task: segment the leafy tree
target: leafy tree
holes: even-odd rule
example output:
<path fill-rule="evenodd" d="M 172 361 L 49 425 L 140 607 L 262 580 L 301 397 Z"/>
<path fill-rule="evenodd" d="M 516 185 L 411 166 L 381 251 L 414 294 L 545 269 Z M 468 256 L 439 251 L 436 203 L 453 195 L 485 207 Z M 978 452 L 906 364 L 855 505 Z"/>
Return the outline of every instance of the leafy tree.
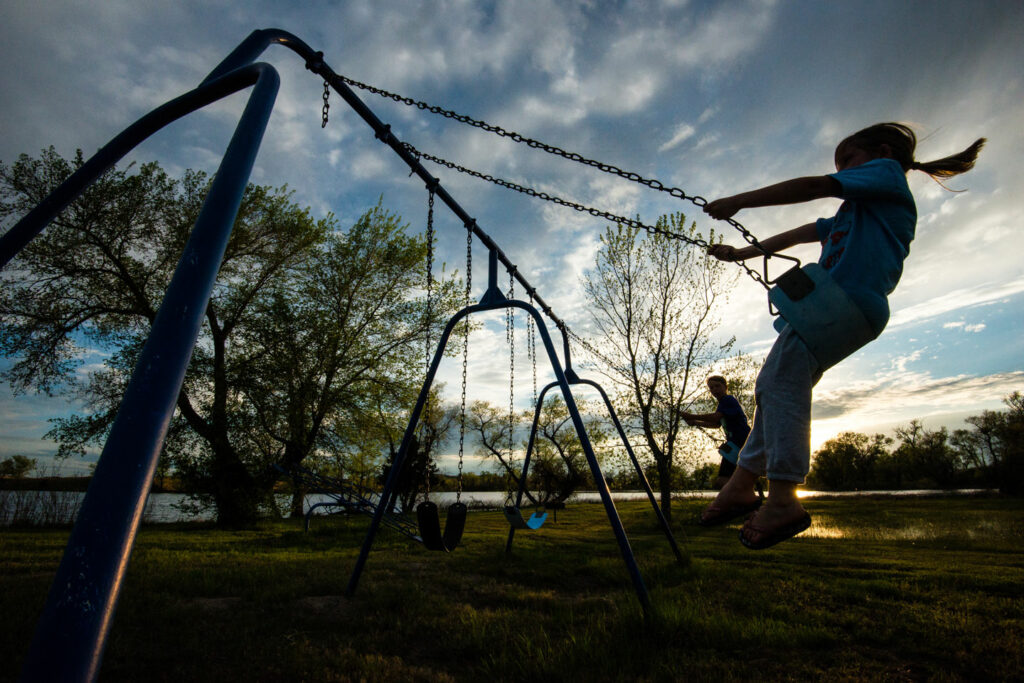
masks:
<path fill-rule="evenodd" d="M 468 408 L 466 418 L 467 432 L 474 435 L 478 443 L 477 453 L 486 460 L 491 459 L 495 461 L 499 472 L 505 475 L 505 486 L 510 490 L 514 488 L 518 489 L 522 470 L 513 462 L 514 454 L 509 452 L 509 443 L 514 440 L 514 432 L 518 423 L 522 420 L 522 416 L 512 414 L 511 425 L 508 411 L 485 401 L 473 401 Z M 528 486 L 523 490 L 528 501 L 534 505 L 540 504 Z"/>
<path fill-rule="evenodd" d="M 1018 391 L 1011 394 L 1002 400 L 1007 407 L 1006 411 L 984 411 L 981 415 L 969 417 L 966 421 L 974 427 L 975 437 L 976 458 L 983 461 L 990 467 L 990 471 L 1001 492 L 1013 495 L 1024 495 L 1024 394 Z"/>
<path fill-rule="evenodd" d="M 0 477 L 8 477 L 18 479 L 25 477 L 36 468 L 37 460 L 24 455 L 17 454 L 0 461 Z"/>
<path fill-rule="evenodd" d="M 425 241 L 408 236 L 399 219 L 376 206 L 347 233 L 339 232 L 333 215 L 317 221 L 293 202 L 287 189 L 250 186 L 246 190 L 181 392 L 165 449 L 184 481 L 215 506 L 221 525 L 249 525 L 272 500 L 271 487 L 279 475 L 273 464 L 299 462 L 316 451 L 359 436 L 336 426 L 359 421 L 345 417 L 367 412 L 364 395 L 402 389 L 408 378 L 405 359 L 416 348 L 451 299 L 454 283 L 441 283 L 437 315 L 427 318 L 418 292 Z M 179 181 L 171 178 L 153 162 L 133 170 L 110 170 L 21 253 L 4 274 L 0 301 L 0 351 L 16 359 L 4 376 L 17 391 L 71 392 L 83 399 L 89 413 L 57 421 L 52 433 L 60 442 L 60 455 L 82 453 L 86 444 L 103 441 L 172 273 L 197 216 L 209 183 L 205 174 L 187 171 Z M 83 162 L 80 154 L 70 163 L 49 149 L 36 160 L 23 155 L 10 167 L 0 164 L 0 218 L 24 214 Z M 103 369 L 80 381 L 73 373 L 90 347 L 108 353 Z"/>
<path fill-rule="evenodd" d="M 583 283 L 601 341 L 602 370 L 615 386 L 620 413 L 639 431 L 656 466 L 656 483 L 660 491 L 661 505 L 666 518 L 671 520 L 672 471 L 685 461 L 696 462 L 701 449 L 685 446 L 682 414 L 697 397 L 710 370 L 728 356 L 735 340 L 716 341 L 712 336 L 720 324 L 714 311 L 736 280 L 726 270 L 726 265 L 678 241 L 659 235 L 639 235 L 637 229 L 619 226 L 605 231 L 594 268 L 585 275 Z M 660 217 L 658 227 L 698 238 L 695 223 L 687 226 L 683 213 Z"/>
<path fill-rule="evenodd" d="M 544 402 L 541 410 L 530 468 L 531 483 L 540 492 L 541 504 L 564 502 L 582 486 L 593 481 L 585 455 L 564 400 L 561 396 L 556 395 Z M 609 438 L 609 431 L 603 426 L 603 421 L 590 412 L 591 404 L 584 399 L 576 399 L 577 406 L 580 411 L 588 437 L 600 463 L 602 451 L 601 447 Z M 532 420 L 532 412 L 527 418 Z"/>
<path fill-rule="evenodd" d="M 435 461 L 439 450 L 449 439 L 458 420 L 459 410 L 457 406 L 441 404 L 441 386 L 431 388 L 430 395 L 421 414 L 421 418 L 408 452 L 403 470 L 398 479 L 393 494 L 400 503 L 402 510 L 410 510 L 418 499 L 429 495 L 429 491 L 438 489 L 439 471 Z M 387 461 L 382 467 L 379 480 L 382 484 L 388 477 L 401 445 L 406 423 L 400 419 L 391 421 L 391 426 L 386 432 L 389 453 Z M 382 410 L 382 425 L 385 417 Z"/>
<path fill-rule="evenodd" d="M 718 476 L 719 468 L 718 464 L 714 463 L 706 463 L 696 467 L 693 471 L 690 477 L 694 487 L 698 489 L 712 489 L 715 481 Z"/>
<path fill-rule="evenodd" d="M 591 481 L 588 465 L 564 400 L 557 395 L 545 401 L 542 407 L 530 465 L 529 480 L 524 495 L 531 504 L 538 505 L 565 501 L 584 484 Z M 505 474 L 505 486 L 509 491 L 518 490 L 528 439 L 521 441 L 522 454 L 509 453 L 509 412 L 484 401 L 476 401 L 471 404 L 467 417 L 468 429 L 475 434 L 478 444 L 478 453 L 486 459 L 494 459 L 499 472 Z M 603 428 L 600 419 L 588 413 L 589 403 L 585 400 L 576 399 L 589 438 L 596 451 L 608 438 L 607 430 Z M 513 443 L 515 431 L 522 425 L 532 429 L 533 410 L 512 416 Z"/>
<path fill-rule="evenodd" d="M 925 430 L 919 420 L 912 420 L 907 426 L 895 428 L 896 437 L 902 441 L 894 453 L 895 457 L 900 458 L 909 463 L 912 470 L 920 480 L 927 480 L 942 488 L 954 486 L 963 468 L 959 453 L 948 444 L 948 430 L 944 427 L 934 431 Z"/>
<path fill-rule="evenodd" d="M 811 471 L 808 476 L 809 483 L 835 490 L 850 490 L 875 488 L 877 484 L 877 466 L 887 455 L 886 447 L 892 443 L 892 439 L 882 434 L 871 436 L 854 432 L 843 432 L 833 439 L 828 440 L 814 455 Z"/>

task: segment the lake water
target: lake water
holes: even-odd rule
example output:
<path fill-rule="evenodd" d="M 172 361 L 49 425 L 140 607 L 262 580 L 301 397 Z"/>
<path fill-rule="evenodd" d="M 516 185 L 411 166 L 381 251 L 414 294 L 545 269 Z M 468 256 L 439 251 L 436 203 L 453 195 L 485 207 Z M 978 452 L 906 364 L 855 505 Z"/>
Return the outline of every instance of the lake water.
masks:
<path fill-rule="evenodd" d="M 16 491 L 0 491 L 0 526 L 30 519 L 45 519 L 47 523 L 71 523 L 85 494 L 80 492 Z M 208 521 L 214 518 L 213 510 L 191 515 L 177 508 L 188 499 L 186 495 L 171 493 L 154 493 L 149 496 L 142 521 L 149 523 L 166 523 L 188 521 Z M 953 491 L 931 490 L 893 491 L 849 491 L 845 492 L 799 491 L 801 498 L 828 497 L 900 496 L 969 495 L 983 493 L 985 489 L 966 489 Z M 502 506 L 507 498 L 505 492 L 463 492 L 461 501 L 471 507 L 496 509 Z M 615 491 L 611 493 L 615 501 L 646 500 L 645 491 Z M 673 493 L 673 499 L 714 498 L 715 491 L 684 491 Z M 443 508 L 456 501 L 456 492 L 443 492 L 431 494 L 431 500 Z M 568 502 L 591 503 L 601 502 L 598 492 L 580 492 L 572 497 Z M 311 505 L 328 500 L 325 496 L 312 495 L 306 497 L 304 510 L 308 511 Z M 277 496 L 280 510 L 287 510 L 290 503 L 290 495 Z M 314 514 L 328 514 L 331 508 L 318 508 Z"/>

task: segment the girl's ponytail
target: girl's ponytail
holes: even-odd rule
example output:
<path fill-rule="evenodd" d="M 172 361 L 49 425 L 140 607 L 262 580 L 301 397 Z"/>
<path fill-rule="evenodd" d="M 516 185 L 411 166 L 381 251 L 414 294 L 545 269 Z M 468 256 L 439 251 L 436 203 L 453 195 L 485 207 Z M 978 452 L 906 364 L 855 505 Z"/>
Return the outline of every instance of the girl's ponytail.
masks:
<path fill-rule="evenodd" d="M 962 152 L 943 158 L 928 162 L 919 162 L 914 159 L 917 139 L 911 127 L 903 123 L 887 122 L 873 125 L 853 134 L 841 142 L 837 149 L 849 144 L 871 152 L 882 152 L 899 163 L 904 171 L 919 170 L 928 174 L 941 185 L 941 179 L 950 177 L 966 172 L 973 168 L 979 152 L 986 142 L 986 138 L 980 138 Z"/>
<path fill-rule="evenodd" d="M 980 151 L 986 142 L 986 138 L 980 138 L 960 153 L 928 162 L 911 161 L 908 168 L 922 171 L 935 178 L 948 178 L 963 173 L 972 169 Z"/>

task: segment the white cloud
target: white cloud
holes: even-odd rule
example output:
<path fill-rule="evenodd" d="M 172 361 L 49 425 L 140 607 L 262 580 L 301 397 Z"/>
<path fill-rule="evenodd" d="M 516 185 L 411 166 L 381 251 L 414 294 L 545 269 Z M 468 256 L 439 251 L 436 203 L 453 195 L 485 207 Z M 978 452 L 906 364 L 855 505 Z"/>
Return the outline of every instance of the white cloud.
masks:
<path fill-rule="evenodd" d="M 972 324 L 968 324 L 962 321 L 955 321 L 943 324 L 943 329 L 958 329 L 970 333 L 975 333 L 983 331 L 986 327 L 985 323 Z"/>
<path fill-rule="evenodd" d="M 911 372 L 897 366 L 894 372 L 856 382 L 844 388 L 816 393 L 813 406 L 812 444 L 814 448 L 842 431 L 858 431 L 872 425 L 895 423 L 949 413 L 979 413 L 984 409 L 1000 409 L 1002 398 L 1024 387 L 1024 371 L 1013 371 L 984 376 L 963 375 L 942 377 L 934 377 L 928 372 Z"/>
<path fill-rule="evenodd" d="M 677 125 L 671 139 L 661 145 L 658 149 L 659 152 L 664 152 L 677 146 L 694 135 L 696 131 L 690 124 L 684 122 Z"/>
<path fill-rule="evenodd" d="M 952 291 L 940 296 L 900 309 L 895 307 L 889 322 L 889 328 L 899 327 L 961 309 L 995 302 L 1024 291 L 1024 275 L 1008 282 L 987 282 Z"/>

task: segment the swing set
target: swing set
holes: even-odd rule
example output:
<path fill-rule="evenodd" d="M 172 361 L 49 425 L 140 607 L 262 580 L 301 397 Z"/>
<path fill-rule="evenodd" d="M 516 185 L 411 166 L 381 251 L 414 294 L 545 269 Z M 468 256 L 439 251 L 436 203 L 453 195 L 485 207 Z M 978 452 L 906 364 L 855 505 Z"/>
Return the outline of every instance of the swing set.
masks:
<path fill-rule="evenodd" d="M 377 89 L 336 74 L 316 51 L 294 35 L 278 29 L 254 30 L 194 89 L 149 112 L 110 141 L 0 238 L 0 269 L 90 185 L 145 139 L 178 119 L 234 93 L 252 90 L 161 304 L 110 431 L 53 582 L 22 670 L 23 680 L 95 680 L 153 474 L 233 224 L 277 94 L 280 77 L 271 65 L 255 61 L 271 44 L 283 45 L 302 57 L 308 70 L 324 78 L 323 126 L 327 124 L 331 88 L 373 129 L 375 137 L 392 149 L 426 185 L 431 199 L 440 198 L 466 227 L 469 259 L 475 238 L 488 250 L 488 287 L 480 301 L 470 305 L 468 271 L 466 305 L 447 322 L 427 368 L 426 377 L 348 584 L 349 595 L 355 590 L 377 532 L 393 503 L 393 493 L 444 351 L 455 326 L 470 315 L 502 309 L 522 311 L 539 336 L 556 379 L 541 392 L 515 500 L 504 510 L 510 525 L 507 546 L 510 550 L 516 530 L 534 530 L 543 524 L 543 515 L 524 519 L 521 508 L 544 393 L 559 388 L 639 600 L 646 614 L 650 599 L 571 391 L 573 386 L 586 385 L 598 390 L 647 492 L 653 508 L 678 560 L 684 560 L 604 391 L 595 382 L 580 379 L 571 367 L 569 337 L 586 344 L 559 319 L 506 255 L 423 166 L 422 158 L 525 194 L 706 249 L 710 244 L 526 188 L 429 156 L 404 143 L 358 98 L 349 85 L 461 122 L 672 195 L 703 208 L 707 200 L 661 183 L 459 114 Z M 873 336 L 859 311 L 816 265 L 796 265 L 776 280 L 768 279 L 768 260 L 775 255 L 762 248 L 750 232 L 731 218 L 728 222 L 764 256 L 763 275 L 740 263 L 751 277 L 769 290 L 770 308 L 797 331 L 825 367 L 838 360 L 835 349 L 855 348 Z M 467 512 L 460 499 L 450 510 L 442 532 L 436 505 L 427 501 L 416 509 L 421 538 L 428 549 L 450 550 L 459 545 Z M 528 301 L 505 296 L 497 287 L 499 262 L 528 295 Z M 552 321 L 562 336 L 564 364 L 560 360 L 540 312 Z"/>

